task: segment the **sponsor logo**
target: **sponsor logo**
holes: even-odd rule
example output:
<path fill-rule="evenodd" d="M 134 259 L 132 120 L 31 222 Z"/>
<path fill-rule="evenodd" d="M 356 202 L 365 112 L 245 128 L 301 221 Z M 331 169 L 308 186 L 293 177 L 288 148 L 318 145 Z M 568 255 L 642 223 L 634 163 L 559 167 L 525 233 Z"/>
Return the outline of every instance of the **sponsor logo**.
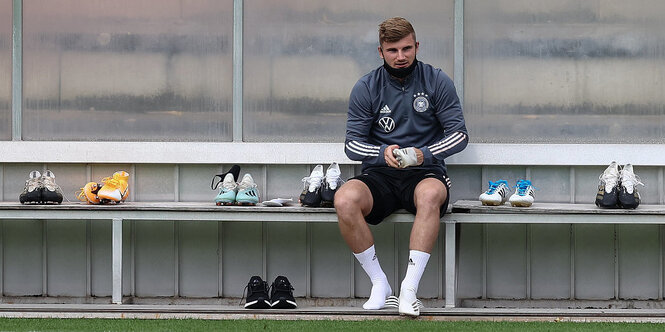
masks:
<path fill-rule="evenodd" d="M 429 107 L 428 95 L 423 92 L 421 92 L 414 95 L 412 96 L 414 97 L 413 106 L 414 110 L 418 112 L 422 112 L 426 111 Z"/>
<path fill-rule="evenodd" d="M 411 258 L 409 258 L 408 266 L 409 265 L 415 265 L 415 264 Z"/>
<path fill-rule="evenodd" d="M 395 128 L 395 123 L 393 119 L 389 117 L 384 117 L 379 119 L 379 124 L 384 131 L 384 132 L 388 133 L 392 132 Z"/>
<path fill-rule="evenodd" d="M 384 105 L 384 107 L 380 109 L 380 113 L 384 114 L 386 113 L 390 113 L 392 112 L 390 108 L 389 109 L 388 105 Z"/>

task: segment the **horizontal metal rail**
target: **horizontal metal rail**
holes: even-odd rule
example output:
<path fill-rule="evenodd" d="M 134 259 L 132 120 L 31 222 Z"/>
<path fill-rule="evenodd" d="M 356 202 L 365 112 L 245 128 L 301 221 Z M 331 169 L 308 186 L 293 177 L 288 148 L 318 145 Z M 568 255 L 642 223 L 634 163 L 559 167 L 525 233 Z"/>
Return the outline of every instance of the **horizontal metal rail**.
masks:
<path fill-rule="evenodd" d="M 120 163 L 193 164 L 309 164 L 329 163 L 335 161 L 341 164 L 360 164 L 350 159 L 344 154 L 344 143 L 277 143 L 271 142 L 259 143 L 237 142 L 106 142 L 37 141 L 0 141 L 0 155 L 3 163 Z M 559 166 L 592 166 L 607 165 L 609 156 L 617 156 L 617 162 L 645 166 L 665 166 L 665 154 L 661 153 L 662 145 L 657 144 L 491 144 L 471 143 L 465 150 L 446 159 L 448 165 L 528 165 Z M 32 153 L 40 150 L 39 154 Z"/>

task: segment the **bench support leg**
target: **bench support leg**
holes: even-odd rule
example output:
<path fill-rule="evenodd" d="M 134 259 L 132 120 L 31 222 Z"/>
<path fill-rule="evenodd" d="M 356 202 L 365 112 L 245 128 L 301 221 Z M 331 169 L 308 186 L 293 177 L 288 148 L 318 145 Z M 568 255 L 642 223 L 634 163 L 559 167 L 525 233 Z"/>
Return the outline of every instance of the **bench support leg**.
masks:
<path fill-rule="evenodd" d="M 122 219 L 113 219 L 112 222 L 112 302 L 115 304 L 122 304 L 122 234 Z"/>
<path fill-rule="evenodd" d="M 456 284 L 456 252 L 456 223 L 446 223 L 445 226 L 445 308 L 455 308 Z"/>

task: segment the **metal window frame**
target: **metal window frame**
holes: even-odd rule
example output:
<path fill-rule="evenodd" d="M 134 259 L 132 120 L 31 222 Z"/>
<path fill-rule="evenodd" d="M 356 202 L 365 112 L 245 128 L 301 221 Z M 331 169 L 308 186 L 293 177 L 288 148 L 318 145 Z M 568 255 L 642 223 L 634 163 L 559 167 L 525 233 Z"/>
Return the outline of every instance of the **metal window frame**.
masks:
<path fill-rule="evenodd" d="M 213 143 L 199 142 L 98 142 L 22 141 L 23 84 L 22 77 L 23 56 L 22 52 L 23 38 L 23 0 L 13 0 L 12 41 L 12 141 L 0 141 L 0 152 L 4 162 L 28 163 L 35 162 L 60 163 L 70 162 L 93 163 L 211 163 L 286 164 L 319 163 L 325 161 L 335 161 L 354 164 L 343 154 L 343 145 L 339 143 L 243 143 L 243 0 L 233 0 L 233 137 L 232 142 Z M 665 158 L 659 152 L 663 146 L 656 144 L 523 144 L 473 143 L 463 152 L 447 159 L 447 164 L 474 165 L 500 164 L 505 165 L 604 165 L 619 156 L 623 159 L 616 161 L 642 165 L 665 165 Z M 454 0 L 454 80 L 462 105 L 464 98 L 464 0 Z M 99 151 L 101 146 L 113 147 L 103 159 L 93 151 Z M 38 147 L 43 153 L 37 155 L 31 152 Z"/>
<path fill-rule="evenodd" d="M 23 87 L 22 82 L 22 67 L 23 63 L 22 48 L 22 34 L 23 30 L 22 17 L 22 0 L 13 0 L 12 7 L 13 16 L 12 19 L 12 141 L 20 141 L 22 136 L 21 128 L 22 120 L 22 91 Z"/>

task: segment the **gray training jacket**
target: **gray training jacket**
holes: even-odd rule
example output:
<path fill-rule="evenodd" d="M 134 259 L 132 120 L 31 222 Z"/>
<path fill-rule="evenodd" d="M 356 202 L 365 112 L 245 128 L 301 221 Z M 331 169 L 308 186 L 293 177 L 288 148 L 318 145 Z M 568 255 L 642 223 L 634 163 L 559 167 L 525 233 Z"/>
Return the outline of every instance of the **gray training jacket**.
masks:
<path fill-rule="evenodd" d="M 388 145 L 397 144 L 400 148 L 411 147 L 419 148 L 424 153 L 424 161 L 422 165 L 414 168 L 424 168 L 439 167 L 446 172 L 444 158 L 463 150 L 468 145 L 468 135 L 460 103 L 452 80 L 441 70 L 419 61 L 416 67 L 403 83 L 392 77 L 382 66 L 361 77 L 353 88 L 350 97 L 346 128 L 345 154 L 352 160 L 362 161 L 362 171 L 375 167 L 387 167 L 383 152 Z"/>

